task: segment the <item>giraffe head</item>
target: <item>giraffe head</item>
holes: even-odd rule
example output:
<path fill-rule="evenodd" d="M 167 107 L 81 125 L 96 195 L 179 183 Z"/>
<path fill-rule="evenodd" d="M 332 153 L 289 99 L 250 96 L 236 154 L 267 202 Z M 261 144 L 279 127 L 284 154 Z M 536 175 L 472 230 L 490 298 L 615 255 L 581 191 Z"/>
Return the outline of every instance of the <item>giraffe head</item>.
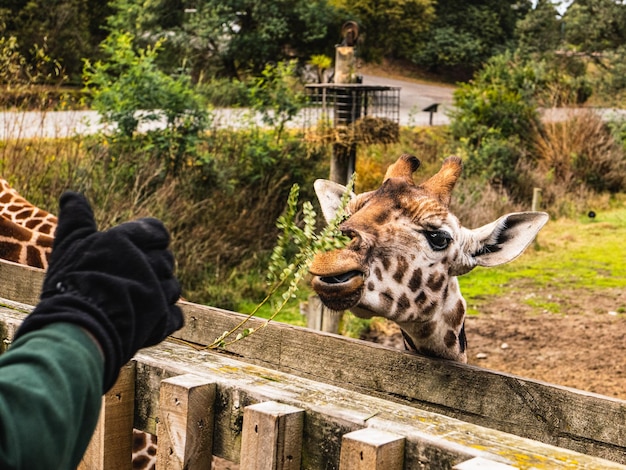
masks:
<path fill-rule="evenodd" d="M 361 318 L 381 316 L 394 321 L 400 326 L 408 349 L 426 355 L 466 362 L 466 344 L 464 328 L 465 302 L 460 292 L 456 276 L 465 274 L 477 266 L 495 266 L 512 260 L 521 254 L 548 220 L 548 214 L 535 212 L 513 213 L 501 217 L 494 222 L 473 230 L 463 227 L 448 208 L 452 190 L 461 173 L 461 160 L 456 157 L 447 157 L 438 173 L 419 185 L 414 184 L 413 173 L 421 164 L 416 157 L 404 154 L 388 169 L 381 186 L 377 190 L 357 195 L 352 194 L 347 209 L 348 217 L 339 227 L 352 240 L 345 248 L 317 254 L 311 266 L 312 286 L 326 306 L 335 310 L 350 310 Z M 330 222 L 340 206 L 345 187 L 327 180 L 317 180 L 315 187 L 325 218 Z"/>

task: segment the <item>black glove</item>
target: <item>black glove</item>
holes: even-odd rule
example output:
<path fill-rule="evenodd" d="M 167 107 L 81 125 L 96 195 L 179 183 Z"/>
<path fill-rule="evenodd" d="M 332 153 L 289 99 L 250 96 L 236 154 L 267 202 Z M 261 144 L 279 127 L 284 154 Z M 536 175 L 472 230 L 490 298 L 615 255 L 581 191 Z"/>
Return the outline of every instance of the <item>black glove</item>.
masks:
<path fill-rule="evenodd" d="M 99 343 L 105 356 L 104 391 L 109 390 L 118 376 L 120 367 L 130 360 L 138 349 L 156 344 L 184 325 L 180 308 L 175 305 L 180 296 L 180 286 L 173 273 L 174 257 L 168 249 L 169 233 L 160 221 L 150 218 L 124 223 L 104 232 L 97 231 L 92 209 L 83 195 L 67 191 L 60 197 L 60 210 L 53 248 L 48 270 L 44 280 L 40 302 L 19 328 L 15 337 L 55 322 L 67 322 L 79 325 L 91 333 Z"/>

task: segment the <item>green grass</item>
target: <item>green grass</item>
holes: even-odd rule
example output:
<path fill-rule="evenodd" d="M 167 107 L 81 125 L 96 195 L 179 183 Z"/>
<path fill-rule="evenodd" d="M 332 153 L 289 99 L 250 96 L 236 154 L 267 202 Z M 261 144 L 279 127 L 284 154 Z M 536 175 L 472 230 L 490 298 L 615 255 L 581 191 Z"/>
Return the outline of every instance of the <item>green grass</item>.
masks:
<path fill-rule="evenodd" d="M 534 244 L 530 246 L 522 256 L 508 264 L 493 268 L 477 268 L 468 274 L 460 278 L 461 290 L 468 303 L 470 314 L 477 314 L 484 303 L 512 289 L 531 292 L 538 289 L 553 289 L 556 293 L 560 289 L 584 289 L 598 293 L 604 289 L 626 287 L 626 208 L 622 207 L 599 213 L 596 218 L 581 217 L 577 220 L 565 219 L 551 221 L 543 228 Z M 533 297 L 526 300 L 527 304 L 555 313 L 559 312 L 559 305 L 551 300 Z"/>
<path fill-rule="evenodd" d="M 274 321 L 300 326 L 306 326 L 306 317 L 300 313 L 299 303 L 305 299 L 300 296 L 296 299 L 293 299 L 289 302 L 286 305 L 273 320 Z M 268 302 L 259 308 L 259 309 L 255 316 L 257 317 L 266 319 L 271 317 L 275 311 L 275 306 Z M 256 308 L 258 304 L 250 300 L 244 300 L 237 306 L 237 311 L 244 314 L 251 313 Z"/>

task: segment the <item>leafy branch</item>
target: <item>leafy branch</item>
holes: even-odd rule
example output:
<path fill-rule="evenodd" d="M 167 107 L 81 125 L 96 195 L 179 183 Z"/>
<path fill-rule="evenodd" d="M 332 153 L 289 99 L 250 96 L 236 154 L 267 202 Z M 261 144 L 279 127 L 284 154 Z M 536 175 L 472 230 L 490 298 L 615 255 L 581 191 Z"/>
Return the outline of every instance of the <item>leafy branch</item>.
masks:
<path fill-rule="evenodd" d="M 310 201 L 305 201 L 302 206 L 302 229 L 298 224 L 298 208 L 299 186 L 295 183 L 291 189 L 284 214 L 279 217 L 276 225 L 281 231 L 271 256 L 268 271 L 268 281 L 271 287 L 266 297 L 244 319 L 231 329 L 225 332 L 205 348 L 209 349 L 224 348 L 242 339 L 267 326 L 285 306 L 290 299 L 295 298 L 301 281 L 305 278 L 314 257 L 317 253 L 345 247 L 350 239 L 341 233 L 339 226 L 348 216 L 346 209 L 354 183 L 353 176 L 341 200 L 341 204 L 334 218 L 320 233 L 316 235 L 316 223 L 317 215 Z M 262 324 L 255 328 L 243 328 L 256 314 L 282 287 L 286 287 L 272 315 Z"/>

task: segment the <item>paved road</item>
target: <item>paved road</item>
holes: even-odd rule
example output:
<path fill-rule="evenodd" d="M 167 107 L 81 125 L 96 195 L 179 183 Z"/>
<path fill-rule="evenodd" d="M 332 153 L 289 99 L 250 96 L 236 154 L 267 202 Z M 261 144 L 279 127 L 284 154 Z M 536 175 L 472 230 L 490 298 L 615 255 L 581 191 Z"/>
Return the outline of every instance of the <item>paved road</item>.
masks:
<path fill-rule="evenodd" d="M 400 125 L 404 126 L 415 125 L 429 125 L 429 113 L 421 111 L 426 107 L 436 103 L 440 104 L 437 112 L 433 116 L 433 125 L 444 125 L 450 123 L 446 113 L 452 106 L 453 99 L 452 98 L 453 88 L 432 85 L 420 84 L 408 81 L 380 77 L 369 75 L 363 75 L 363 84 L 367 85 L 400 87 Z"/>
<path fill-rule="evenodd" d="M 12 138 L 55 137 L 60 138 L 78 135 L 92 134 L 104 128 L 97 111 L 78 111 L 40 112 L 34 112 L 0 112 L 0 140 Z M 434 103 L 440 103 L 438 112 L 433 115 L 433 125 L 446 125 L 449 121 L 445 113 L 452 105 L 452 88 L 418 84 L 412 82 L 385 78 L 369 75 L 364 75 L 364 84 L 400 87 L 400 124 L 404 126 L 411 125 L 427 125 L 429 121 L 429 113 L 420 110 Z M 221 125 L 237 127 L 246 124 L 249 118 L 242 116 L 248 111 L 221 109 L 215 111 L 215 118 Z M 153 128 L 163 126 L 163 123 L 154 123 L 148 126 L 141 127 L 140 132 Z M 301 122 L 296 118 L 294 125 L 299 126 Z"/>

